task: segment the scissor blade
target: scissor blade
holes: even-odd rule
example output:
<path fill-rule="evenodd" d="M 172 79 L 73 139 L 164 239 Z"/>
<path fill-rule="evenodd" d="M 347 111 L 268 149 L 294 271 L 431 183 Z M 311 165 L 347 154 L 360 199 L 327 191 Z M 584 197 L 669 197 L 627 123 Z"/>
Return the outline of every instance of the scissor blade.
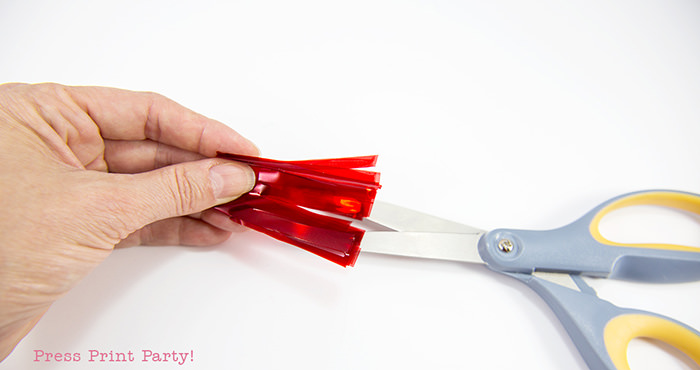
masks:
<path fill-rule="evenodd" d="M 368 252 L 401 256 L 475 263 L 484 263 L 477 251 L 478 242 L 483 233 L 452 233 L 418 232 L 372 231 L 366 231 L 360 246 L 362 252 Z"/>
<path fill-rule="evenodd" d="M 403 207 L 383 202 L 376 201 L 374 205 L 369 220 L 375 223 L 400 231 L 442 232 L 445 233 L 483 233 L 483 230 L 475 228 L 455 222 L 444 219 Z"/>
<path fill-rule="evenodd" d="M 557 273 L 538 271 L 534 271 L 531 275 L 542 279 L 568 288 L 577 291 L 581 291 L 581 288 L 577 284 L 575 279 L 572 275 L 565 273 Z"/>

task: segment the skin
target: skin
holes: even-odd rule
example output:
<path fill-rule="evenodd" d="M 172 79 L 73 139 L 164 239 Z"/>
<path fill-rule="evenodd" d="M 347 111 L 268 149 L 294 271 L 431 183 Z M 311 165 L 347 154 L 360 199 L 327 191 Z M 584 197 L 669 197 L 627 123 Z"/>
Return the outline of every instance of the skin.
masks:
<path fill-rule="evenodd" d="M 99 87 L 72 87 L 53 84 L 0 84 L 0 360 L 4 359 L 33 327 L 54 301 L 62 297 L 117 247 L 140 245 L 213 245 L 226 240 L 239 226 L 210 207 L 230 201 L 251 189 L 255 182 L 255 174 L 246 166 L 214 157 L 217 151 L 258 156 L 258 149 L 249 141 L 225 125 L 196 113 L 158 94 Z"/>

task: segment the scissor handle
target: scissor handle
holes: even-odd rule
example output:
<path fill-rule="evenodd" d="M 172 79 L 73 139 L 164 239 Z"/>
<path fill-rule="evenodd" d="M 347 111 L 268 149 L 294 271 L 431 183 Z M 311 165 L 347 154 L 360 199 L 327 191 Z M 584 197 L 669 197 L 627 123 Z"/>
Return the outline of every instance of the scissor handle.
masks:
<path fill-rule="evenodd" d="M 660 340 L 676 348 L 688 356 L 700 367 L 700 333 L 694 329 L 673 319 L 647 312 L 629 310 L 630 312 L 620 314 L 609 320 L 605 326 L 604 335 L 604 341 L 607 352 L 617 369 L 629 369 L 627 354 L 628 346 L 631 340 L 640 337 Z"/>
<path fill-rule="evenodd" d="M 599 224 L 604 216 L 617 209 L 637 205 L 656 205 L 686 211 L 700 215 L 700 195 L 691 193 L 667 190 L 647 190 L 618 196 L 603 203 L 569 225 L 558 229 L 543 231 L 500 229 L 494 230 L 484 236 L 479 243 L 479 255 L 494 269 L 499 271 L 531 273 L 535 270 L 561 271 L 600 277 L 650 282 L 682 282 L 700 280 L 700 248 L 671 244 L 619 243 L 604 238 L 600 233 Z"/>
<path fill-rule="evenodd" d="M 529 274 L 505 273 L 508 275 L 522 281 L 539 294 L 552 309 L 562 323 L 590 369 L 611 369 L 625 370 L 630 369 L 627 357 L 628 344 L 631 340 L 639 337 L 656 339 L 664 342 L 683 352 L 700 366 L 700 332 L 680 322 L 670 318 L 645 311 L 621 308 L 597 297 L 592 289 L 579 277 L 571 276 L 584 291 L 573 290 Z"/>

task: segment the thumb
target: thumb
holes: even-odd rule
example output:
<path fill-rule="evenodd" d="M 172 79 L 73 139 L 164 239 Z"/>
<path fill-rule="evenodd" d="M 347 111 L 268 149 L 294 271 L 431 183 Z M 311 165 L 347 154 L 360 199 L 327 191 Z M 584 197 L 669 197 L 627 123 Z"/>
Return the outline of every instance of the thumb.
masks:
<path fill-rule="evenodd" d="M 136 222 L 142 226 L 164 219 L 196 213 L 220 204 L 228 202 L 251 190 L 256 181 L 256 176 L 253 170 L 243 164 L 219 159 L 207 159 L 199 161 L 186 162 L 161 168 L 153 171 L 131 175 L 131 181 L 127 181 L 127 189 L 122 194 L 130 198 L 131 207 L 141 219 Z"/>

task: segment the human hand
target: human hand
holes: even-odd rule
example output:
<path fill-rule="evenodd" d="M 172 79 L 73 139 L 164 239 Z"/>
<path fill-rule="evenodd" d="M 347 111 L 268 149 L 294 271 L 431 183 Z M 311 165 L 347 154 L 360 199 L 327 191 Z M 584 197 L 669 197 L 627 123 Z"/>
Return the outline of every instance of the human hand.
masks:
<path fill-rule="evenodd" d="M 70 87 L 53 84 L 32 85 L 0 84 L 0 361 L 5 358 L 36 323 L 53 302 L 65 294 L 111 253 L 115 246 L 164 244 L 171 245 L 210 245 L 224 241 L 237 226 L 224 215 L 208 208 L 232 200 L 251 189 L 255 182 L 254 173 L 246 166 L 214 157 L 217 151 L 257 156 L 257 147 L 225 125 L 195 113 L 160 95 L 98 87 Z"/>

